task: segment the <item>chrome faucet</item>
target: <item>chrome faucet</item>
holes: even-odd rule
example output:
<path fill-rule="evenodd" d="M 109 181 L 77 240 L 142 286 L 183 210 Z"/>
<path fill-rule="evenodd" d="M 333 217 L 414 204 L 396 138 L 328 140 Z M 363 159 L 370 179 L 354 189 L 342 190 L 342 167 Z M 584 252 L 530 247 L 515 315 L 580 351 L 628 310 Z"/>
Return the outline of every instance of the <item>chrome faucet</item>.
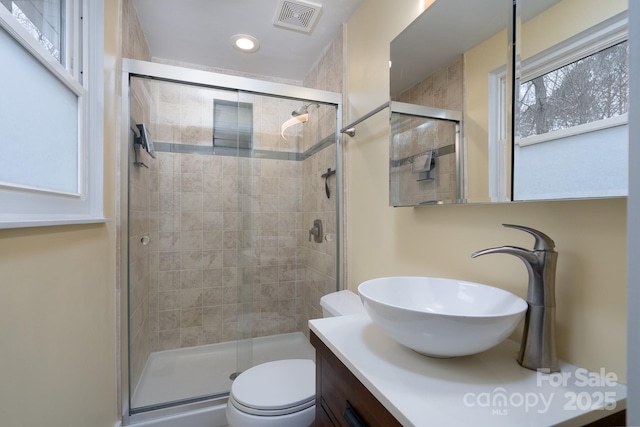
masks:
<path fill-rule="evenodd" d="M 529 369 L 547 373 L 560 371 L 556 350 L 555 321 L 555 275 L 558 253 L 554 250 L 555 242 L 543 233 L 534 229 L 522 226 L 509 224 L 503 224 L 503 226 L 518 229 L 529 233 L 535 237 L 534 250 L 527 250 L 519 247 L 505 246 L 478 251 L 472 254 L 472 258 L 486 254 L 499 253 L 514 255 L 524 262 L 529 274 L 527 297 L 528 309 L 526 315 L 523 335 L 518 360 L 519 365 Z"/>

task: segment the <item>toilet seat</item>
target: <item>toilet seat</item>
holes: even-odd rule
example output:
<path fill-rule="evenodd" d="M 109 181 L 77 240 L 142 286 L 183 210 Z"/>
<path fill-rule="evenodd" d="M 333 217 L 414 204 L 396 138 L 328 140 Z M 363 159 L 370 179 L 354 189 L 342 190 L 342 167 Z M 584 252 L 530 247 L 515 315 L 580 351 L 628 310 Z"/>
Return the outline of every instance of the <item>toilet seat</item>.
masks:
<path fill-rule="evenodd" d="M 259 416 L 278 416 L 290 414 L 312 407 L 315 403 L 315 364 L 312 360 L 304 359 L 290 359 L 270 362 L 255 366 L 244 372 L 236 378 L 231 387 L 229 402 L 240 411 L 249 414 Z"/>
<path fill-rule="evenodd" d="M 230 396 L 229 401 L 234 407 L 242 412 L 253 415 L 260 416 L 264 416 L 268 417 L 292 414 L 308 408 L 314 406 L 315 402 L 315 397 L 308 401 L 302 404 L 288 407 L 268 409 L 258 409 L 248 406 L 240 404 L 233 396 Z"/>

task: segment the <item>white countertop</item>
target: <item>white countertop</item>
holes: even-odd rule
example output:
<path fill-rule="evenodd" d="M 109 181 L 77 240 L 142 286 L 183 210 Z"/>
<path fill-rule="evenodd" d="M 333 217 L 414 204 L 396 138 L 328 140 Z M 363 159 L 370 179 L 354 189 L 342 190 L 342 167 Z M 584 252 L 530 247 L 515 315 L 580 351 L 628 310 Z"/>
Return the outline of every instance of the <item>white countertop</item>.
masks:
<path fill-rule="evenodd" d="M 614 373 L 605 371 L 594 373 L 561 361 L 561 374 L 542 374 L 520 367 L 516 361 L 519 344 L 507 341 L 483 353 L 461 358 L 439 359 L 423 356 L 389 339 L 365 314 L 310 320 L 309 327 L 386 408 L 405 426 L 466 426 L 483 427 L 516 426 L 520 427 L 565 426 L 581 426 L 626 408 L 626 386 L 612 380 Z M 615 400 L 615 411 L 601 409 Z"/>

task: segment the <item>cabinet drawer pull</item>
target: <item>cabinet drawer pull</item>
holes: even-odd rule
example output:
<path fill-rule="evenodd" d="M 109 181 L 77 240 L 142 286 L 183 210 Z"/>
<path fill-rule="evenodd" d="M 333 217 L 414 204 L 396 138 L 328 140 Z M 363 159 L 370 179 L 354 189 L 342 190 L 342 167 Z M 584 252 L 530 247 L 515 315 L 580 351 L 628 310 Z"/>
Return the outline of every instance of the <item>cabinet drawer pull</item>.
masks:
<path fill-rule="evenodd" d="M 366 427 L 366 425 L 360 418 L 352 407 L 350 403 L 346 401 L 347 406 L 342 415 L 342 416 L 348 427 Z"/>

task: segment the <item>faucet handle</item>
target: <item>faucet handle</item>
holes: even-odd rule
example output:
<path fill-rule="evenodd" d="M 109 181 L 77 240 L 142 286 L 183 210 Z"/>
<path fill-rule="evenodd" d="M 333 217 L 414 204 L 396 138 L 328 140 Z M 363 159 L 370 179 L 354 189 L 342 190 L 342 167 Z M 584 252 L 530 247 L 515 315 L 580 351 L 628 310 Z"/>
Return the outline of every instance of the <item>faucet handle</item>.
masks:
<path fill-rule="evenodd" d="M 550 251 L 554 250 L 555 246 L 555 242 L 551 238 L 545 234 L 535 229 L 523 226 L 511 224 L 501 224 L 505 227 L 518 229 L 527 232 L 535 237 L 534 251 Z"/>

